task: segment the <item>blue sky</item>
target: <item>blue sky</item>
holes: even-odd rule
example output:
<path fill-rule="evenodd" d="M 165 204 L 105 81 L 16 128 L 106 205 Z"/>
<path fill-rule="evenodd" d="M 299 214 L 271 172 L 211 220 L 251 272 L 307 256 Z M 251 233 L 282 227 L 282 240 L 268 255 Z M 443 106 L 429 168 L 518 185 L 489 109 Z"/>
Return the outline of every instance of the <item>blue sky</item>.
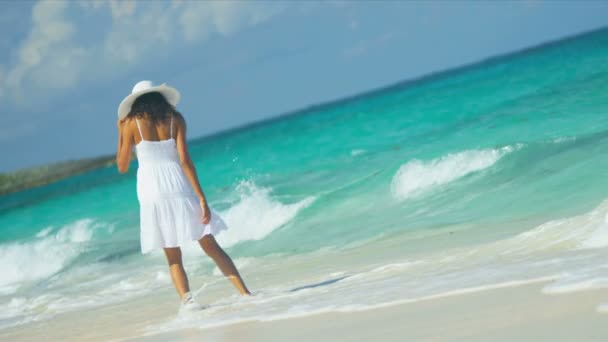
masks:
<path fill-rule="evenodd" d="M 57 161 L 108 154 L 116 150 L 116 107 L 137 81 L 146 79 L 175 86 L 182 92 L 182 101 L 177 107 L 187 118 L 191 138 L 274 116 L 316 103 L 337 99 L 436 71 L 446 69 L 608 25 L 608 1 L 499 1 L 493 2 L 471 1 L 386 2 L 342 1 L 242 1 L 143 1 L 139 2 L 104 0 L 82 1 L 0 1 L 0 99 L 2 124 L 0 130 L 1 172 Z"/>

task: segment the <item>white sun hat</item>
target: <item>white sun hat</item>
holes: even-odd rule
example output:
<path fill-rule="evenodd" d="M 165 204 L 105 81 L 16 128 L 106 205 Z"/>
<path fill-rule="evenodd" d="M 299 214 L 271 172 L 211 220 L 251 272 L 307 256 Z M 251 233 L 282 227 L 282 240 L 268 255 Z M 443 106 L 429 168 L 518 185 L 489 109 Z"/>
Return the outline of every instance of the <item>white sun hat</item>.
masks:
<path fill-rule="evenodd" d="M 118 108 L 118 116 L 119 120 L 123 120 L 131 110 L 133 104 L 138 97 L 144 94 L 154 92 L 158 92 L 164 96 L 168 103 L 175 107 L 180 99 L 180 93 L 174 88 L 168 86 L 164 83 L 160 85 L 154 86 L 152 82 L 147 80 L 136 83 L 132 90 L 132 93 L 123 99 Z"/>

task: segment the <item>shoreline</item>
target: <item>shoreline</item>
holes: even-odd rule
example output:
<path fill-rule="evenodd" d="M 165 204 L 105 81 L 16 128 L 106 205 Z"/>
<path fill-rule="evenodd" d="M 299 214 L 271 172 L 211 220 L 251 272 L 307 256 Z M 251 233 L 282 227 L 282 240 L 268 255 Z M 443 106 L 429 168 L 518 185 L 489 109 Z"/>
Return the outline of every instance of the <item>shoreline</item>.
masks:
<path fill-rule="evenodd" d="M 597 289 L 556 295 L 544 294 L 540 291 L 551 281 L 530 280 L 524 283 L 511 282 L 482 289 L 460 290 L 452 293 L 398 303 L 391 303 L 363 310 L 343 311 L 330 311 L 297 317 L 287 317 L 273 320 L 237 322 L 203 329 L 192 327 L 150 335 L 144 335 L 150 327 L 162 325 L 173 319 L 177 312 L 170 288 L 165 290 L 160 297 L 142 298 L 93 309 L 63 314 L 49 320 L 29 323 L 0 332 L 2 339 L 21 340 L 36 340 L 44 338 L 52 340 L 73 341 L 120 341 L 143 342 L 178 341 L 252 341 L 267 342 L 293 340 L 335 341 L 339 340 L 358 341 L 380 340 L 387 341 L 419 340 L 424 341 L 511 341 L 517 340 L 600 341 L 608 339 L 608 315 L 597 312 L 599 304 L 608 300 L 608 289 Z"/>
<path fill-rule="evenodd" d="M 329 312 L 302 317 L 268 321 L 253 321 L 203 329 L 196 328 L 120 340 L 132 342 L 156 342 L 173 340 L 186 341 L 241 341 L 246 340 L 255 342 L 270 341 L 340 341 L 518 341 L 540 341 L 544 340 L 565 341 L 605 341 L 608 337 L 608 316 L 597 312 L 598 300 L 608 300 L 608 289 L 601 289 L 556 295 L 541 294 L 541 288 L 550 282 L 496 288 L 450 296 L 440 296 L 426 300 L 390 305 L 357 312 Z"/>
<path fill-rule="evenodd" d="M 51 184 L 67 178 L 98 169 L 113 166 L 115 163 L 115 155 L 106 155 L 102 156 L 61 162 L 34 167 L 29 168 L 7 173 L 0 173 L 0 196 L 8 195 L 14 193 Z M 136 160 L 134 152 L 131 159 Z"/>

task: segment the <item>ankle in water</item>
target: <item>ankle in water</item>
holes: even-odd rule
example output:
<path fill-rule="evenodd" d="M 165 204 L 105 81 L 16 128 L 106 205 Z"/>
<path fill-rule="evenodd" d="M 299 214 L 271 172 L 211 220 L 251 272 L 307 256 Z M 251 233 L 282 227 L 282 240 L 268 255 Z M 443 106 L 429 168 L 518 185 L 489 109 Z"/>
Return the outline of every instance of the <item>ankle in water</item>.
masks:
<path fill-rule="evenodd" d="M 193 300 L 193 297 L 191 292 L 185 292 L 181 299 L 183 304 Z"/>
<path fill-rule="evenodd" d="M 181 310 L 194 311 L 196 311 L 204 309 L 204 307 L 196 301 L 195 300 L 190 292 L 187 292 L 182 298 Z"/>

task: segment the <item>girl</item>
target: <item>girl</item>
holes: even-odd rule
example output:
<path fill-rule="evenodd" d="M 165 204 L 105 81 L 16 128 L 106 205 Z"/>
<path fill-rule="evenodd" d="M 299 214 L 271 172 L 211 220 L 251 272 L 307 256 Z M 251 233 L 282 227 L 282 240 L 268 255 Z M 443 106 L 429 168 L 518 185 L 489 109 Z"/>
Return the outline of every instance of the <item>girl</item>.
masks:
<path fill-rule="evenodd" d="M 141 81 L 134 86 L 132 93 L 121 102 L 118 111 L 118 148 L 116 158 L 118 170 L 122 173 L 128 172 L 132 148 L 135 144 L 139 166 L 137 172 L 137 193 L 140 206 L 140 237 L 142 254 L 157 248 L 163 248 L 168 262 L 172 281 L 182 301 L 182 308 L 195 310 L 203 308 L 194 299 L 190 293 L 188 281 L 183 267 L 180 246 L 190 241 L 197 240 L 204 252 L 211 257 L 223 273 L 244 296 L 250 294 L 232 260 L 216 242 L 214 235 L 227 227 L 219 216 L 209 208 L 207 201 L 199 182 L 194 165 L 189 155 L 186 139 L 186 123 L 184 118 L 175 108 L 181 96 L 177 90 L 164 84 L 154 87 L 150 81 Z"/>

